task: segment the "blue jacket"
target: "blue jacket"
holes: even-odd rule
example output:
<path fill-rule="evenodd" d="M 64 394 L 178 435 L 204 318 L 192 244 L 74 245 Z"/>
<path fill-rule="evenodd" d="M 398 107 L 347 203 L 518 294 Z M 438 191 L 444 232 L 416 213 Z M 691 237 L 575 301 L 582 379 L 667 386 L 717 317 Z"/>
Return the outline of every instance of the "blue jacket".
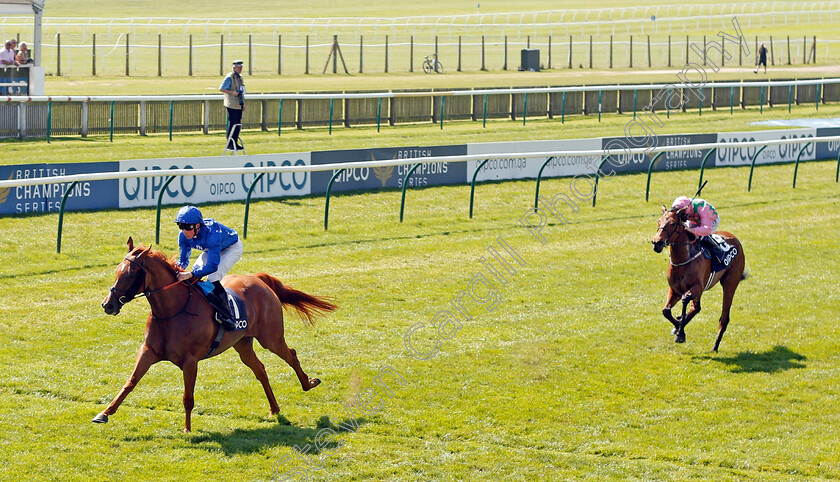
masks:
<path fill-rule="evenodd" d="M 187 239 L 183 232 L 179 233 L 178 241 L 180 248 L 180 256 L 178 264 L 181 268 L 187 268 L 192 248 L 207 252 L 207 262 L 198 269 L 193 268 L 193 274 L 197 279 L 213 273 L 218 269 L 221 251 L 236 243 L 239 239 L 236 231 L 210 218 L 203 220 L 201 228 L 193 239 Z"/>

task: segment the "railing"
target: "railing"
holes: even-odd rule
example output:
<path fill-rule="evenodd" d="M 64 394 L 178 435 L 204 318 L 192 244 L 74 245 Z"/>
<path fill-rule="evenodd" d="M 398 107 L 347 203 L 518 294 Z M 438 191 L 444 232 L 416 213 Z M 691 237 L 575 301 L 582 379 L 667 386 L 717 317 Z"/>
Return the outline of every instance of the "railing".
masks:
<path fill-rule="evenodd" d="M 543 69 L 592 69 L 677 67 L 696 60 L 705 66 L 711 61 L 724 66 L 754 66 L 760 37 L 744 38 L 744 51 L 733 50 L 729 41 L 726 60 L 719 58 L 719 49 L 709 42 L 720 41 L 717 32 L 681 34 L 555 34 L 541 30 L 521 35 L 512 35 L 508 33 L 440 35 L 436 32 L 338 35 L 328 38 L 321 35 L 307 34 L 300 38 L 286 34 L 216 34 L 209 38 L 197 38 L 191 33 L 185 38 L 169 35 L 137 35 L 126 33 L 115 36 L 93 34 L 86 40 L 59 33 L 44 37 L 38 57 L 47 74 L 86 76 L 198 76 L 223 75 L 234 58 L 244 59 L 247 75 L 271 76 L 325 73 L 320 64 L 330 57 L 334 39 L 339 42 L 345 63 L 352 72 L 419 72 L 425 55 L 435 52 L 447 71 L 517 70 L 520 65 L 520 50 L 527 48 L 540 50 L 539 61 Z M 793 29 L 778 34 L 761 36 L 768 49 L 768 65 L 799 65 L 820 63 L 826 66 L 840 61 L 839 39 L 805 35 L 802 30 Z M 707 58 L 701 59 L 703 50 L 708 52 Z"/>
<path fill-rule="evenodd" d="M 250 94 L 249 107 L 242 121 L 245 129 L 277 130 L 279 136 L 283 127 L 306 128 L 335 126 L 372 125 L 429 122 L 443 126 L 446 119 L 470 119 L 483 122 L 488 118 L 508 118 L 513 120 L 540 117 L 560 117 L 562 122 L 571 114 L 597 115 L 613 113 L 670 115 L 674 97 L 678 100 L 678 110 L 729 109 L 732 114 L 735 102 L 741 108 L 781 105 L 789 108 L 794 104 L 815 104 L 840 101 L 840 78 L 786 81 L 750 81 L 697 84 L 645 84 L 437 91 L 300 94 Z M 135 133 L 142 135 L 158 132 L 208 132 L 225 129 L 226 123 L 221 94 L 207 95 L 147 96 L 0 96 L 0 137 L 48 137 L 52 135 Z M 469 102 L 442 101 L 448 98 L 471 97 Z"/>
<path fill-rule="evenodd" d="M 364 161 L 315 165 L 259 167 L 201 169 L 182 169 L 97 173 L 10 180 L 0 181 L 0 189 L 16 187 L 48 184 L 69 183 L 61 202 L 58 221 L 57 250 L 60 254 L 65 202 L 75 183 L 86 181 L 157 177 L 167 177 L 167 183 L 178 176 L 284 173 L 328 171 L 337 171 L 347 169 L 413 165 L 412 170 L 421 165 L 444 162 L 483 161 L 487 159 L 505 159 L 525 156 L 550 158 L 558 156 L 571 157 L 583 157 L 600 156 L 602 160 L 596 172 L 600 172 L 606 162 L 614 155 L 629 156 L 640 154 L 657 154 L 677 151 L 753 147 L 807 143 L 800 151 L 800 157 L 809 144 L 840 141 L 840 135 L 815 138 L 803 138 L 756 141 L 695 144 L 646 148 L 623 148 L 619 154 L 608 149 L 576 151 L 522 152 L 410 158 L 375 161 Z M 161 204 L 163 193 L 157 205 L 156 233 L 159 233 Z M 329 205 L 329 188 L 326 195 L 324 226 L 326 230 Z M 243 232 L 247 234 L 247 223 L 250 199 L 249 195 L 245 208 L 245 224 Z M 796 188 L 796 178 L 799 166 L 799 157 L 797 157 L 793 178 L 793 188 Z M 400 211 L 400 220 L 402 223 L 405 201 L 405 188 L 403 194 Z M 593 208 L 598 192 L 597 175 L 593 193 Z M 752 173 L 758 153 L 755 154 L 751 168 L 749 184 L 752 185 Z M 538 177 L 536 199 L 539 200 L 539 189 L 540 177 Z M 470 213 L 472 216 L 472 190 L 470 199 Z M 840 157 L 838 157 L 838 173 L 840 173 Z M 538 203 L 535 203 L 534 211 L 538 210 Z M 480 164 L 475 172 L 482 168 Z M 254 183 L 260 179 L 258 175 Z M 164 187 L 160 193 L 166 192 Z"/>

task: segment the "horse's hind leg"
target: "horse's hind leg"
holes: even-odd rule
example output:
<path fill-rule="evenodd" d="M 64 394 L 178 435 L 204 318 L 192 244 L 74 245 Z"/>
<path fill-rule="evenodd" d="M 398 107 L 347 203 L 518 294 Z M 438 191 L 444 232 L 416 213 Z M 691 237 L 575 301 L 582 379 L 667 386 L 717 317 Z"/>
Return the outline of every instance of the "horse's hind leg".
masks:
<path fill-rule="evenodd" d="M 270 384 L 264 365 L 257 357 L 253 349 L 253 337 L 245 337 L 232 346 L 239 354 L 241 361 L 252 370 L 257 379 L 262 385 L 270 406 L 271 415 L 277 414 L 280 410 Z"/>
<path fill-rule="evenodd" d="M 152 365 L 161 360 L 148 346 L 144 344 L 139 351 L 136 360 L 135 366 L 131 375 L 120 392 L 105 409 L 92 419 L 92 422 L 99 423 L 107 423 L 109 415 L 113 415 L 124 400 Z"/>
<path fill-rule="evenodd" d="M 307 391 L 322 383 L 318 378 L 308 377 L 301 367 L 295 350 L 288 347 L 283 336 L 282 329 L 276 332 L 267 334 L 262 337 L 257 337 L 260 345 L 278 355 L 290 365 L 294 370 L 299 379 L 303 390 Z"/>
<path fill-rule="evenodd" d="M 730 320 L 730 311 L 735 292 L 740 281 L 740 274 L 736 273 L 739 276 L 731 277 L 727 277 L 727 279 L 721 281 L 723 292 L 722 310 L 719 322 L 719 329 L 712 351 L 717 352 L 721 341 Z"/>

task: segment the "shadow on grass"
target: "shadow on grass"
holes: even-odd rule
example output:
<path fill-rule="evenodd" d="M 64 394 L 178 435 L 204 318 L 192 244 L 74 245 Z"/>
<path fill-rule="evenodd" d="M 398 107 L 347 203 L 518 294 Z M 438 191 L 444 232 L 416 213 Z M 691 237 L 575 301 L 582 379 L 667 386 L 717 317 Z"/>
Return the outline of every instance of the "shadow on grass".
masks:
<path fill-rule="evenodd" d="M 786 347 L 777 345 L 771 349 L 762 353 L 742 352 L 730 357 L 718 357 L 706 355 L 701 358 L 713 360 L 724 364 L 733 367 L 732 373 L 753 373 L 757 372 L 772 373 L 784 370 L 800 368 L 805 368 L 805 363 L 799 363 L 807 359 L 806 357 L 791 350 Z"/>
<path fill-rule="evenodd" d="M 223 451 L 227 456 L 260 452 L 263 448 L 281 446 L 296 447 L 310 456 L 315 456 L 324 450 L 331 451 L 341 446 L 342 442 L 329 439 L 328 432 L 321 436 L 317 445 L 315 440 L 318 432 L 325 428 L 329 428 L 339 434 L 356 431 L 367 421 L 363 417 L 352 420 L 347 419 L 334 424 L 325 414 L 319 418 L 314 428 L 298 427 L 291 425 L 285 417 L 278 415 L 276 425 L 251 429 L 237 429 L 232 432 L 214 432 L 197 434 L 190 439 L 195 448 Z"/>

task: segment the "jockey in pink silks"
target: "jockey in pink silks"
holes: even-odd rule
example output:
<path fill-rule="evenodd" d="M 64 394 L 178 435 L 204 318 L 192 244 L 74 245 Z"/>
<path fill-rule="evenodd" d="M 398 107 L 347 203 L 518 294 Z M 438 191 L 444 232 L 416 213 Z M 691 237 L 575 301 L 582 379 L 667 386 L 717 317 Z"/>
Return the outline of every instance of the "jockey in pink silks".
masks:
<path fill-rule="evenodd" d="M 685 224 L 687 231 L 695 235 L 699 238 L 700 243 L 710 249 L 712 253 L 717 254 L 720 249 L 714 241 L 708 237 L 717 230 L 720 222 L 719 216 L 715 208 L 708 202 L 700 198 L 691 199 L 685 196 L 679 196 L 672 204 L 671 210 L 686 208 L 687 220 Z"/>

